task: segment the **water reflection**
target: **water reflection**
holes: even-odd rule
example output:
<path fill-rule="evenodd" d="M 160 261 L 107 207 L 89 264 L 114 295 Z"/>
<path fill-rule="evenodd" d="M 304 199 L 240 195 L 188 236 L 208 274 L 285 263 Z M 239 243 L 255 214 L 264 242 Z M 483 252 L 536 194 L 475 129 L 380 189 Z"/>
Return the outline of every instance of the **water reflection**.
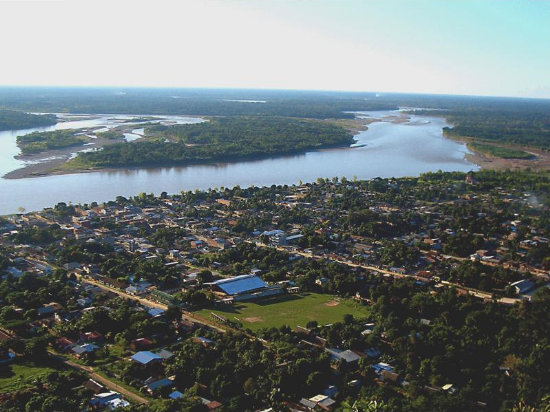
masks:
<path fill-rule="evenodd" d="M 163 191 L 170 193 L 178 193 L 182 190 L 208 189 L 213 187 L 254 186 L 269 186 L 273 184 L 291 184 L 314 181 L 319 177 L 342 177 L 364 179 L 379 177 L 392 177 L 413 176 L 430 171 L 467 171 L 478 168 L 465 159 L 467 148 L 462 144 L 442 137 L 442 127 L 447 125 L 441 117 L 411 116 L 409 123 L 378 122 L 370 124 L 368 130 L 357 134 L 355 147 L 331 149 L 290 156 L 226 163 L 216 163 L 183 167 L 111 170 L 99 172 L 13 180 L 0 179 L 0 214 L 15 213 L 20 205 L 29 210 L 38 210 L 61 201 L 85 203 L 110 200 L 119 195 L 132 196 L 142 192 L 158 194 Z M 395 116 L 396 112 L 375 113 L 376 117 Z M 16 135 L 9 132 L 0 141 L 12 138 Z"/>

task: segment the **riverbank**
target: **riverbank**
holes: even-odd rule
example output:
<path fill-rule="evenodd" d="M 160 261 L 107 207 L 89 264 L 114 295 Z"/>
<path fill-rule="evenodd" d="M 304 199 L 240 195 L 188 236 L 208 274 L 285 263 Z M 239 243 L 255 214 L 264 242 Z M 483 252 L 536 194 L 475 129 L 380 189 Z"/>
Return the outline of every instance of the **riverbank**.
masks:
<path fill-rule="evenodd" d="M 506 158 L 493 155 L 485 151 L 479 150 L 471 143 L 479 141 L 472 138 L 466 137 L 453 137 L 445 136 L 446 138 L 466 144 L 471 153 L 466 154 L 466 159 L 484 169 L 501 171 L 506 170 L 524 170 L 529 169 L 536 171 L 550 170 L 550 152 L 532 147 L 504 144 L 492 145 L 528 153 L 533 156 L 530 158 Z"/>
<path fill-rule="evenodd" d="M 67 173 L 62 170 L 63 165 L 75 155 L 75 153 L 86 150 L 95 150 L 121 141 L 98 137 L 90 140 L 84 145 L 67 147 L 62 149 L 54 149 L 34 154 L 26 155 L 19 155 L 15 158 L 26 162 L 26 166 L 9 172 L 2 177 L 5 179 L 19 179 L 35 177 L 39 177 Z"/>
<path fill-rule="evenodd" d="M 68 162 L 78 151 L 98 150 L 106 146 L 120 142 L 120 140 L 114 140 L 98 137 L 89 141 L 87 146 L 69 147 L 62 149 L 51 150 L 32 155 L 19 155 L 16 159 L 28 162 L 24 167 L 9 172 L 2 177 L 8 179 L 21 179 L 62 175 L 101 172 L 114 172 L 124 170 L 134 170 L 164 167 L 168 168 L 175 167 L 218 165 L 236 162 L 260 160 L 295 155 L 299 155 L 309 152 L 351 148 L 349 144 L 326 145 L 319 148 L 302 151 L 286 152 L 275 155 L 258 156 L 242 158 L 234 158 L 230 159 L 224 158 L 208 161 L 189 162 L 184 164 L 170 163 L 161 165 L 155 164 L 141 166 L 113 167 L 107 167 L 101 166 L 97 167 L 81 168 L 70 167 Z M 370 124 L 383 122 L 395 124 L 408 124 L 411 120 L 411 116 L 403 112 L 396 112 L 379 117 L 359 116 L 353 119 L 335 119 L 325 120 L 325 122 L 339 126 L 347 130 L 355 136 L 367 130 Z M 127 129 L 124 124 L 111 130 L 129 134 L 135 125 Z M 102 126 L 86 131 L 93 136 L 96 129 L 102 129 Z M 366 145 L 355 146 L 352 141 L 352 148 L 364 147 Z M 75 120 L 74 117 L 66 120 Z M 86 119 L 85 115 L 80 115 Z"/>
<path fill-rule="evenodd" d="M 98 171 L 116 171 L 153 168 L 165 168 L 223 164 L 300 155 L 310 152 L 338 148 L 348 148 L 357 142 L 349 129 L 365 129 L 363 120 L 346 127 L 322 122 L 313 122 L 309 120 L 288 119 L 224 118 L 213 120 L 205 126 L 189 126 L 177 129 L 170 134 L 165 132 L 165 124 L 156 130 L 154 125 L 145 136 L 140 136 L 140 144 L 121 143 L 120 139 L 112 140 L 98 132 L 103 129 L 99 126 L 92 130 L 84 130 L 79 135 L 87 136 L 86 143 L 77 149 L 73 146 L 25 156 L 20 155 L 16 158 L 27 163 L 24 167 L 8 172 L 3 178 L 10 179 L 17 179 Z M 109 131 L 127 135 L 132 132 L 121 125 Z"/>

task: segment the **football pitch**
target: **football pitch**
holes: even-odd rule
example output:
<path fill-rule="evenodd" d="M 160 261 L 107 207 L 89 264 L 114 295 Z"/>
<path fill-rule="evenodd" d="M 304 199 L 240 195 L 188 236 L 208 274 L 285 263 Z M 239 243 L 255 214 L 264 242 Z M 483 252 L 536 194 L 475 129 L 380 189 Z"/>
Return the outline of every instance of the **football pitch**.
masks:
<path fill-rule="evenodd" d="M 237 302 L 226 307 L 220 305 L 214 309 L 204 309 L 197 312 L 200 316 L 212 319 L 212 312 L 231 321 L 240 321 L 244 327 L 254 331 L 264 328 L 278 327 L 287 325 L 293 328 L 297 326 L 305 326 L 310 321 L 317 321 L 321 325 L 342 321 L 346 314 L 350 314 L 357 318 L 366 318 L 369 314 L 368 307 L 356 302 L 352 299 L 342 298 L 332 295 L 311 293 L 281 295 L 250 302 Z"/>

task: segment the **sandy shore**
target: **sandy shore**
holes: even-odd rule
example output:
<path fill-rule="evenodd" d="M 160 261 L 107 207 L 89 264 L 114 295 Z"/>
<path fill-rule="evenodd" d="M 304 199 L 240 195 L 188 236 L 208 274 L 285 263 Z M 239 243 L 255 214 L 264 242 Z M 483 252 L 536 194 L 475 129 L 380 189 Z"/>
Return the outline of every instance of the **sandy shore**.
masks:
<path fill-rule="evenodd" d="M 539 149 L 535 149 L 526 147 L 517 147 L 517 148 L 532 154 L 536 157 L 532 159 L 505 159 L 469 149 L 474 153 L 466 155 L 467 160 L 485 169 L 494 170 L 521 170 L 530 169 L 535 171 L 550 170 L 550 152 L 546 152 Z"/>
<path fill-rule="evenodd" d="M 550 151 L 547 151 L 531 147 L 499 143 L 494 145 L 523 151 L 533 155 L 533 159 L 507 159 L 491 155 L 483 152 L 477 151 L 469 145 L 468 148 L 472 153 L 465 156 L 467 160 L 479 166 L 483 169 L 494 170 L 521 170 L 530 169 L 535 171 L 550 170 Z M 474 139 L 466 137 L 445 137 L 465 144 L 472 143 Z"/>
<path fill-rule="evenodd" d="M 64 170 L 58 169 L 63 165 L 76 153 L 84 150 L 95 149 L 121 142 L 121 140 L 115 140 L 99 138 L 94 139 L 90 138 L 87 143 L 91 144 L 85 145 L 73 146 L 61 149 L 51 150 L 30 155 L 20 155 L 15 158 L 29 163 L 25 167 L 11 171 L 2 177 L 6 179 L 18 179 L 34 177 L 38 177 L 57 174 L 62 174 L 86 172 L 86 170 Z"/>

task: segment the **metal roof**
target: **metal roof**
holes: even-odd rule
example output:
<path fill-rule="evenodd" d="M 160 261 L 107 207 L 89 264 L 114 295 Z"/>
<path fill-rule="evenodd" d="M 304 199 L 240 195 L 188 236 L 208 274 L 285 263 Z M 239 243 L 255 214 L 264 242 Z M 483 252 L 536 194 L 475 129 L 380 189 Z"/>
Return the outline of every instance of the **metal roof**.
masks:
<path fill-rule="evenodd" d="M 141 351 L 134 354 L 131 358 L 131 359 L 137 362 L 145 365 L 152 361 L 159 360 L 163 359 L 158 355 L 149 351 Z"/>
<path fill-rule="evenodd" d="M 163 378 L 156 381 L 151 382 L 146 385 L 149 390 L 154 391 L 157 389 L 168 386 L 170 386 L 174 383 L 171 379 L 167 378 Z"/>
<path fill-rule="evenodd" d="M 220 288 L 224 292 L 229 295 L 233 295 L 246 292 L 268 287 L 268 286 L 262 279 L 257 276 L 253 275 L 243 275 L 228 279 L 223 279 L 212 283 Z"/>

